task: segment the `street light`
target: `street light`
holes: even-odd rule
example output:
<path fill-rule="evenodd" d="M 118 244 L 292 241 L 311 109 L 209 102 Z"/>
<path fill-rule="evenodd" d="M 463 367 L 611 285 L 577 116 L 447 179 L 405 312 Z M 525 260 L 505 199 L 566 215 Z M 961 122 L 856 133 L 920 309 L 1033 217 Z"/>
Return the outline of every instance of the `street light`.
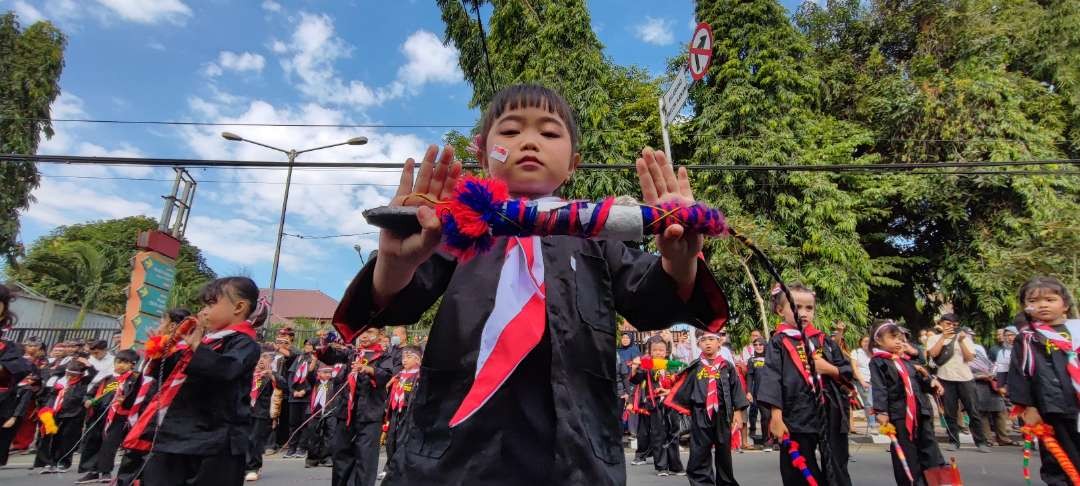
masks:
<path fill-rule="evenodd" d="M 288 168 L 284 195 L 281 209 L 271 276 L 269 301 L 272 310 L 276 289 L 276 281 L 280 257 L 281 246 L 284 233 L 284 227 L 289 194 L 294 163 L 297 156 L 301 154 L 344 145 L 363 145 L 368 143 L 368 138 L 361 136 L 351 138 L 344 142 L 321 146 L 298 151 L 294 149 L 286 150 L 245 138 L 230 132 L 222 132 L 221 136 L 226 140 L 238 142 L 246 142 L 283 153 L 288 157 Z"/>

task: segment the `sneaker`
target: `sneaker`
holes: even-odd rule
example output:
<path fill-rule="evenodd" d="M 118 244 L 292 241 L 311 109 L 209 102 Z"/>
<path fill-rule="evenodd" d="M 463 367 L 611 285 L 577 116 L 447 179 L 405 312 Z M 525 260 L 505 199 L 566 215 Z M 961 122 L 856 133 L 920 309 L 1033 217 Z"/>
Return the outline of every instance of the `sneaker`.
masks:
<path fill-rule="evenodd" d="M 54 473 L 63 474 L 67 472 L 70 466 L 65 467 L 63 466 L 58 466 L 54 468 Z"/>
<path fill-rule="evenodd" d="M 84 484 L 95 483 L 99 482 L 100 478 L 99 474 L 95 472 L 89 472 L 84 475 L 76 480 L 73 484 Z"/>
<path fill-rule="evenodd" d="M 56 473 L 56 470 L 55 466 L 45 465 L 39 473 L 40 474 L 42 475 L 47 474 L 51 474 Z"/>
<path fill-rule="evenodd" d="M 670 476 L 671 473 L 665 470 L 661 470 L 663 471 L 658 471 L 657 474 L 658 477 L 665 477 Z"/>
<path fill-rule="evenodd" d="M 100 477 L 99 483 L 103 483 L 107 484 L 112 482 L 112 479 L 111 474 L 105 473 L 106 474 L 101 474 Z"/>
<path fill-rule="evenodd" d="M 249 471 L 245 476 L 245 481 L 256 481 L 260 478 L 258 472 L 254 471 Z"/>
<path fill-rule="evenodd" d="M 295 450 L 287 450 L 283 456 L 282 457 L 286 459 L 296 457 L 297 454 Z"/>
<path fill-rule="evenodd" d="M 764 452 L 773 452 L 773 447 L 770 445 L 766 445 L 762 447 L 761 451 Z"/>
<path fill-rule="evenodd" d="M 952 451 L 956 451 L 960 450 L 960 444 L 956 443 L 952 443 L 947 446 L 947 450 Z"/>
<path fill-rule="evenodd" d="M 983 453 L 991 453 L 992 451 L 990 447 L 987 447 L 989 446 L 985 444 L 981 444 L 976 447 L 976 448 L 978 452 Z"/>
<path fill-rule="evenodd" d="M 630 464 L 635 466 L 647 464 L 647 461 L 643 459 L 636 459 L 630 462 Z"/>
<path fill-rule="evenodd" d="M 686 476 L 687 474 L 688 473 L 684 470 L 685 471 L 680 471 L 675 473 L 676 476 Z"/>
<path fill-rule="evenodd" d="M 381 481 L 382 480 L 386 477 L 386 472 L 384 471 L 382 472 L 380 472 L 377 476 L 377 480 Z"/>

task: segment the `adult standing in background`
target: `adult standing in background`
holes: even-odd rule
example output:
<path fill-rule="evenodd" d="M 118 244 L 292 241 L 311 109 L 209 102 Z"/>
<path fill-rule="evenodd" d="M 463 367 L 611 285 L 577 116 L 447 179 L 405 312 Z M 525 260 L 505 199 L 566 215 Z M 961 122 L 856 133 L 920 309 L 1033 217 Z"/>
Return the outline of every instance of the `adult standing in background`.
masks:
<path fill-rule="evenodd" d="M 984 428 L 981 417 L 978 411 L 974 376 L 968 363 L 975 359 L 975 350 L 971 336 L 959 329 L 959 319 L 954 313 L 947 313 L 938 320 L 942 333 L 927 338 L 927 361 L 937 370 L 936 374 L 944 389 L 944 411 L 946 424 L 951 445 L 949 450 L 960 450 L 959 404 L 962 403 L 970 419 L 970 430 L 977 448 L 981 452 L 988 453 L 987 440 L 983 432 Z"/>

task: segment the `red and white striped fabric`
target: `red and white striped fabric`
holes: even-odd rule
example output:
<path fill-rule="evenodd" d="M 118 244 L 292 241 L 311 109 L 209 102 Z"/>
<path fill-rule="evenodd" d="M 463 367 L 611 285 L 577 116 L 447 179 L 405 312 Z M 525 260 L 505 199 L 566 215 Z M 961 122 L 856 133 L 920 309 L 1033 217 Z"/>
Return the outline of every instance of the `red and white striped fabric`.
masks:
<path fill-rule="evenodd" d="M 474 382 L 450 422 L 450 427 L 455 427 L 470 417 L 486 403 L 502 385 L 532 349 L 540 342 L 546 327 L 546 300 L 544 278 L 544 267 L 540 237 L 515 237 L 508 240 L 505 259 L 500 274 L 494 307 L 483 327 Z"/>
<path fill-rule="evenodd" d="M 894 364 L 903 385 L 905 393 L 905 427 L 907 431 L 909 440 L 913 440 L 913 432 L 917 425 L 916 408 L 916 397 L 911 380 L 910 374 L 906 366 L 902 360 L 906 359 L 910 359 L 905 353 L 898 356 L 880 349 L 876 348 L 873 351 L 873 357 L 879 357 L 890 360 Z"/>
<path fill-rule="evenodd" d="M 411 370 L 402 370 L 394 381 L 391 390 L 389 400 L 389 410 L 400 411 L 404 408 L 406 388 L 418 377 L 419 367 Z"/>
<path fill-rule="evenodd" d="M 707 385 L 705 410 L 706 408 L 707 417 L 711 419 L 714 413 L 719 411 L 719 400 L 717 382 L 717 378 L 719 378 L 721 370 L 727 363 L 725 359 L 719 356 L 709 358 L 703 354 L 700 357 L 701 364 L 707 371 L 707 376 L 708 380 Z"/>

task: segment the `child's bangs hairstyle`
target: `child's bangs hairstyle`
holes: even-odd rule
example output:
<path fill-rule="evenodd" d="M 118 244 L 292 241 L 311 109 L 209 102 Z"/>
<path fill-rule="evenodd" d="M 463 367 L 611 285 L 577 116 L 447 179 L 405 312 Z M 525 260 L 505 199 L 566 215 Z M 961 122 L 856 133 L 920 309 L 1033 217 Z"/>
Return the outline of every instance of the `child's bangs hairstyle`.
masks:
<path fill-rule="evenodd" d="M 1040 276 L 1031 279 L 1024 284 L 1020 289 L 1019 294 L 1019 302 L 1022 309 L 1026 307 L 1026 298 L 1031 294 L 1039 295 L 1044 292 L 1048 292 L 1060 296 L 1066 305 L 1067 309 L 1067 314 L 1071 316 L 1075 313 L 1075 307 L 1071 294 L 1065 285 L 1060 281 L 1054 277 Z"/>
<path fill-rule="evenodd" d="M 787 299 L 786 295 L 777 283 L 770 292 L 770 302 L 771 308 L 774 313 L 779 313 L 785 303 L 787 303 Z M 788 289 L 792 294 L 799 293 L 807 293 L 815 296 L 815 292 L 809 287 L 799 282 L 793 282 L 786 285 Z"/>
<path fill-rule="evenodd" d="M 198 299 L 205 305 L 213 305 L 223 298 L 227 298 L 233 301 L 246 301 L 249 305 L 246 319 L 255 327 L 261 326 L 269 316 L 269 309 L 259 297 L 259 290 L 254 281 L 246 277 L 226 277 L 214 280 L 202 288 Z"/>
<path fill-rule="evenodd" d="M 562 120 L 570 136 L 572 152 L 576 152 L 580 137 L 579 128 L 572 109 L 567 101 L 559 94 L 553 90 L 536 84 L 519 84 L 504 88 L 496 93 L 488 105 L 484 115 L 479 136 L 479 145 L 482 155 L 486 156 L 487 150 L 487 135 L 495 122 L 508 111 L 524 108 L 538 108 L 543 109 L 556 116 Z"/>
<path fill-rule="evenodd" d="M 870 334 L 871 344 L 877 343 L 879 338 L 886 336 L 890 336 L 894 335 L 903 334 L 902 330 L 896 322 L 891 319 L 876 319 L 872 325 Z"/>
<path fill-rule="evenodd" d="M 648 339 L 646 349 L 647 353 L 651 353 L 652 347 L 656 344 L 661 344 L 665 347 L 665 352 L 670 355 L 671 349 L 669 343 L 658 336 L 653 336 Z"/>
<path fill-rule="evenodd" d="M 133 350 L 129 349 L 125 349 L 117 352 L 114 359 L 117 361 L 121 361 L 129 363 L 133 365 L 139 362 L 139 358 L 138 354 Z"/>

